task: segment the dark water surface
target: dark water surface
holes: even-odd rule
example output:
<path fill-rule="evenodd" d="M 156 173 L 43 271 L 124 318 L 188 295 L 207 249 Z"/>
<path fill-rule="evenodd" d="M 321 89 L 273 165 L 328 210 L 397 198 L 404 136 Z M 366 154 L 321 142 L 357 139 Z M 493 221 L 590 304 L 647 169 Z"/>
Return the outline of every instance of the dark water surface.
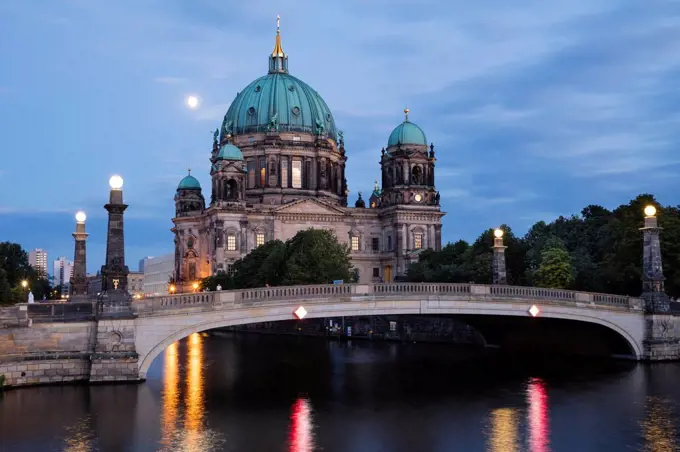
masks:
<path fill-rule="evenodd" d="M 543 361 L 535 359 L 531 365 L 506 358 L 475 355 L 447 345 L 370 342 L 340 343 L 308 338 L 248 335 L 217 337 L 196 334 L 168 348 L 152 365 L 146 382 L 138 385 L 41 387 L 9 391 L 0 397 L 0 450 L 5 451 L 263 451 L 417 452 L 484 451 L 678 451 L 680 384 L 680 364 L 640 365 L 623 362 Z"/>

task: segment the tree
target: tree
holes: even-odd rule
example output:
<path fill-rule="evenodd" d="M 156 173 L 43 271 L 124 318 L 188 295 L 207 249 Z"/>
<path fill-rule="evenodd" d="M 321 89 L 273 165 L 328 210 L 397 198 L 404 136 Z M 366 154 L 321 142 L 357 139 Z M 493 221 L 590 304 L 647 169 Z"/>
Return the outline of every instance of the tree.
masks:
<path fill-rule="evenodd" d="M 21 280 L 28 277 L 32 269 L 28 262 L 28 254 L 23 250 L 19 244 L 8 242 L 0 242 L 0 268 L 3 268 L 6 273 L 6 278 L 10 286 L 13 287 L 19 285 Z"/>
<path fill-rule="evenodd" d="M 4 305 L 11 304 L 13 301 L 11 290 L 7 277 L 6 271 L 0 266 L 0 305 Z"/>
<path fill-rule="evenodd" d="M 308 229 L 299 232 L 286 243 L 285 260 L 282 282 L 284 285 L 307 284 L 328 284 L 335 280 L 351 281 L 353 276 L 353 269 L 351 263 L 349 246 L 339 243 L 337 238 L 331 231 L 320 229 Z"/>
<path fill-rule="evenodd" d="M 245 288 L 262 287 L 266 285 L 281 285 L 282 276 L 286 250 L 286 244 L 279 240 L 272 240 L 256 248 L 243 258 L 237 261 L 234 265 L 234 287 L 239 288 Z"/>
<path fill-rule="evenodd" d="M 533 274 L 533 281 L 535 286 L 540 287 L 565 289 L 571 286 L 574 279 L 574 271 L 569 253 L 555 241 L 547 245 L 541 255 L 541 260 L 538 268 Z"/>

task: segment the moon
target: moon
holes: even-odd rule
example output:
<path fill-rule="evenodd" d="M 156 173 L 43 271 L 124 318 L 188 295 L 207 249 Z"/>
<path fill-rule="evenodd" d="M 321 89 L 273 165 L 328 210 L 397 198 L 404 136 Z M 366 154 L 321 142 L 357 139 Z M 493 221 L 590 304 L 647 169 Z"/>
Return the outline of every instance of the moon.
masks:
<path fill-rule="evenodd" d="M 190 95 L 186 97 L 186 104 L 191 110 L 198 108 L 200 101 L 198 97 L 193 95 Z"/>

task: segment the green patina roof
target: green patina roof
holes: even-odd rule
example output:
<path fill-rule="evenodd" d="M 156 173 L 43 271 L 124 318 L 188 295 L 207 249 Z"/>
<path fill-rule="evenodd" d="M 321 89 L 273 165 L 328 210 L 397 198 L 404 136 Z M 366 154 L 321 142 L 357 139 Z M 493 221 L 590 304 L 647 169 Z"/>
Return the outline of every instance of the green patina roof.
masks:
<path fill-rule="evenodd" d="M 288 57 L 283 51 L 278 29 L 274 51 L 269 56 L 269 73 L 255 80 L 238 93 L 225 115 L 221 129 L 221 139 L 225 139 L 227 135 L 244 134 L 274 130 L 283 131 L 292 131 L 324 135 L 336 140 L 337 132 L 333 116 L 328 106 L 319 94 L 307 84 L 288 73 Z"/>
<path fill-rule="evenodd" d="M 408 144 L 423 145 L 427 146 L 427 140 L 424 132 L 420 127 L 406 119 L 405 121 L 394 129 L 390 135 L 388 142 L 388 146 L 392 146 L 400 144 Z"/>
<path fill-rule="evenodd" d="M 223 145 L 218 154 L 217 159 L 237 161 L 243 161 L 243 156 L 239 148 L 234 145 L 230 143 L 225 143 L 227 144 Z"/>
<path fill-rule="evenodd" d="M 201 187 L 199 181 L 194 177 L 190 175 L 189 175 L 185 177 L 180 181 L 180 182 L 177 189 L 179 190 L 194 189 L 201 189 Z"/>

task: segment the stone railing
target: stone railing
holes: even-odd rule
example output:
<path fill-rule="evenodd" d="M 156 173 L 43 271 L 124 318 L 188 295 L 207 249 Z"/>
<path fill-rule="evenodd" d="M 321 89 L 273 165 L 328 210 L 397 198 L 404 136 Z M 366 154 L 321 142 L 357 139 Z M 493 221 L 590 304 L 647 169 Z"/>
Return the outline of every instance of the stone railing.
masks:
<path fill-rule="evenodd" d="M 188 294 L 180 294 L 148 298 L 134 301 L 133 305 L 136 313 L 143 315 L 188 308 L 209 309 L 237 304 L 248 305 L 263 302 L 270 302 L 304 300 L 308 301 L 360 297 L 385 298 L 392 297 L 457 297 L 481 301 L 489 300 L 532 301 L 570 303 L 579 306 L 597 305 L 618 307 L 636 311 L 643 309 L 643 299 L 625 296 L 533 287 L 471 284 L 429 283 L 378 283 L 376 284 L 348 284 L 265 287 L 249 289 Z"/>

